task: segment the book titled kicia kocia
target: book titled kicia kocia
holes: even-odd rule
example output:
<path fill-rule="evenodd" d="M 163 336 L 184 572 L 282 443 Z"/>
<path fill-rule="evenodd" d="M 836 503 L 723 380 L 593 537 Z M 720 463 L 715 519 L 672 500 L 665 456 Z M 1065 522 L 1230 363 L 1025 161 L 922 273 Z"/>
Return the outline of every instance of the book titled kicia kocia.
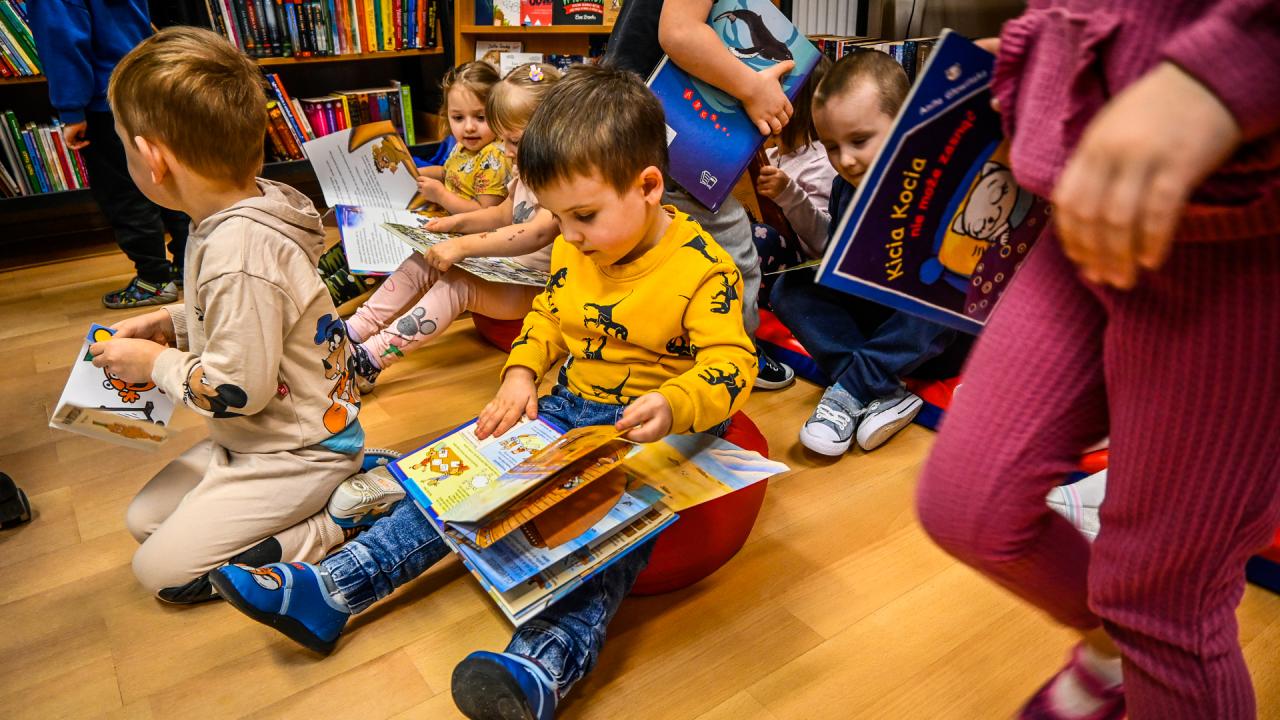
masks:
<path fill-rule="evenodd" d="M 1016 185 L 1010 168 L 1009 143 L 1002 133 L 1000 117 L 990 106 L 994 56 L 949 29 L 942 34 L 917 82 L 906 99 L 889 134 L 839 223 L 818 274 L 818 283 L 972 333 L 979 332 L 993 312 L 1003 292 L 1050 220 L 1050 204 Z"/>
<path fill-rule="evenodd" d="M 648 79 L 648 85 L 661 102 L 666 115 L 670 176 L 705 207 L 717 211 L 765 139 L 747 115 L 736 98 L 691 76 L 665 56 Z M 782 86 L 787 97 L 793 100 L 820 58 L 820 53 L 769 0 L 718 0 L 713 5 L 707 21 L 731 53 L 753 70 L 758 71 L 787 60 L 795 61 L 795 67 L 782 78 Z"/>

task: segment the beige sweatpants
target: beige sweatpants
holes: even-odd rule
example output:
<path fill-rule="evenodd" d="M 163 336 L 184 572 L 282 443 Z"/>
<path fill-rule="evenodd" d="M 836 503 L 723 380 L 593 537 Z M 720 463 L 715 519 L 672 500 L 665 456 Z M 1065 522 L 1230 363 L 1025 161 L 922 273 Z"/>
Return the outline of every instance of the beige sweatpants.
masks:
<path fill-rule="evenodd" d="M 206 440 L 192 447 L 153 477 L 131 502 L 126 514 L 126 526 L 141 544 L 131 562 L 138 581 L 151 592 L 185 584 L 270 536 L 275 536 L 281 545 L 283 561 L 317 561 L 342 541 L 342 532 L 328 517 L 324 507 L 336 486 L 359 469 L 363 455 L 348 456 L 317 446 L 294 451 L 256 454 L 235 453 Z"/>

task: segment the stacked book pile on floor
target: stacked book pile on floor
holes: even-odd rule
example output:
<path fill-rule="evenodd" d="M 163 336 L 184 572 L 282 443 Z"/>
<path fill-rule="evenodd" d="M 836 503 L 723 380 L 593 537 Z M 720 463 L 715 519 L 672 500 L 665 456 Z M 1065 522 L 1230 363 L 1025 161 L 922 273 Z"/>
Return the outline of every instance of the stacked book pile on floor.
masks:
<path fill-rule="evenodd" d="M 432 48 L 437 46 L 438 0 L 204 0 L 213 27 L 252 57 L 306 57 L 340 55 Z"/>
<path fill-rule="evenodd" d="M 269 117 L 267 140 L 268 160 L 283 161 L 304 159 L 303 144 L 318 137 L 359 125 L 389 120 L 408 145 L 415 145 L 416 141 L 409 87 L 393 80 L 387 87 L 335 92 L 325 96 L 309 98 L 292 98 L 277 74 L 267 74 L 268 88 L 267 104 Z"/>
<path fill-rule="evenodd" d="M 887 53 L 902 65 L 906 71 L 909 79 L 914 82 L 917 72 L 924 67 L 926 61 L 937 41 L 937 37 L 926 37 L 895 41 L 884 41 L 878 38 L 851 36 L 817 35 L 809 37 L 815 46 L 833 62 L 849 54 L 859 48 L 879 51 Z"/>
<path fill-rule="evenodd" d="M 3 160 L 0 164 L 0 197 L 12 197 L 87 188 L 90 180 L 83 160 L 79 152 L 68 147 L 63 140 L 60 123 L 53 119 L 49 125 L 30 123 L 21 128 L 13 111 L 3 113 L 3 126 L 0 130 L 0 143 L 3 147 Z"/>
<path fill-rule="evenodd" d="M 42 70 L 26 16 L 25 3 L 20 0 L 0 0 L 0 78 L 31 76 L 42 74 Z"/>

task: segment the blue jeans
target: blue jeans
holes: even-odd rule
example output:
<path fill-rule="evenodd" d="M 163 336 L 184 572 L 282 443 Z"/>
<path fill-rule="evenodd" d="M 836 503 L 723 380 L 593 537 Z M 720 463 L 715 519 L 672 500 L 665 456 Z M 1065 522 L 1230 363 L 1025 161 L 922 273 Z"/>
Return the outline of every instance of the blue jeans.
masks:
<path fill-rule="evenodd" d="M 804 269 L 782 274 L 774 285 L 770 299 L 775 313 L 800 342 L 823 371 L 864 405 L 876 399 L 890 395 L 898 388 L 901 377 L 909 374 L 927 361 L 943 353 L 956 337 L 957 332 L 942 325 L 816 284 L 816 269 Z"/>
<path fill-rule="evenodd" d="M 505 651 L 534 659 L 555 679 L 561 695 L 593 668 L 605 640 L 607 626 L 638 576 L 647 565 L 653 541 L 635 549 L 517 629 Z M 353 612 L 358 613 L 389 594 L 397 587 L 417 577 L 451 552 L 446 544 L 412 500 L 399 503 L 390 515 L 377 521 L 369 529 L 322 561 Z M 599 403 L 576 396 L 560 384 L 549 395 L 539 398 L 539 416 L 567 430 L 588 425 L 615 424 L 626 406 Z M 710 431 L 722 435 L 728 421 Z"/>

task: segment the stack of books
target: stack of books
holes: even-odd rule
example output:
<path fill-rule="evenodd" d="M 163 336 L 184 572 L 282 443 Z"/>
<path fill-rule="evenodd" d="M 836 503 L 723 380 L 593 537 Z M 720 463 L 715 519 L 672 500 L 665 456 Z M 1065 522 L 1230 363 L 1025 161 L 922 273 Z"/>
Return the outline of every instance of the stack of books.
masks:
<path fill-rule="evenodd" d="M 416 141 L 409 87 L 395 80 L 388 87 L 336 92 L 322 97 L 296 99 L 291 97 L 277 74 L 269 73 L 267 106 L 269 115 L 267 139 L 270 157 L 278 161 L 299 160 L 305 157 L 301 146 L 311 140 L 348 128 L 388 120 L 407 143 L 412 146 Z"/>
<path fill-rule="evenodd" d="M 809 37 L 815 46 L 833 62 L 849 54 L 859 48 L 887 53 L 903 66 L 910 80 L 914 82 L 917 74 L 924 66 L 937 41 L 937 37 L 923 37 L 897 41 L 884 41 L 878 38 L 851 36 L 818 35 Z"/>
<path fill-rule="evenodd" d="M 342 55 L 429 48 L 437 47 L 438 0 L 204 0 L 213 27 L 252 57 L 302 57 Z"/>
<path fill-rule="evenodd" d="M 89 181 L 87 170 L 79 152 L 68 147 L 63 140 L 60 123 L 55 119 L 48 126 L 30 123 L 21 128 L 13 111 L 3 113 L 3 126 L 0 130 L 0 143 L 3 147 L 4 162 L 0 164 L 0 196 L 11 197 L 79 189 L 88 187 Z"/>
<path fill-rule="evenodd" d="M 25 4 L 19 0 L 0 0 L 0 78 L 31 76 L 42 74 L 42 70 L 26 16 Z"/>

